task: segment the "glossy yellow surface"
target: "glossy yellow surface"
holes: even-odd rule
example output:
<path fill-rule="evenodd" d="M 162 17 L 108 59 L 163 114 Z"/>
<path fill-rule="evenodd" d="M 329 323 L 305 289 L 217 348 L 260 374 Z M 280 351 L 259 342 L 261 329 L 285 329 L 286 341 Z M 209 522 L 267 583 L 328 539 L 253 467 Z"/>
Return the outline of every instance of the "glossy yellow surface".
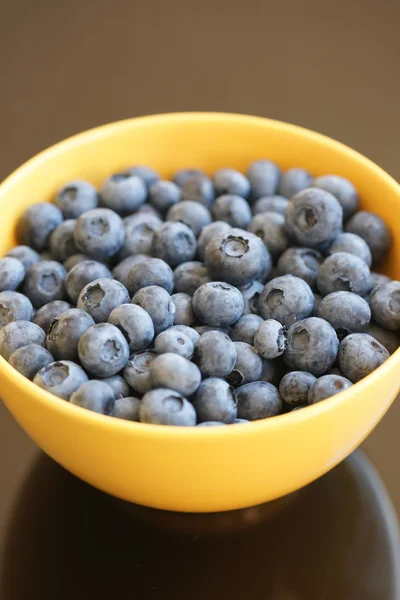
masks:
<path fill-rule="evenodd" d="M 0 359 L 0 394 L 19 423 L 44 451 L 77 476 L 105 491 L 130 501 L 158 508 L 185 511 L 218 511 L 239 508 L 271 500 L 298 489 L 328 471 L 360 444 L 389 407 L 400 387 L 400 353 L 399 349 L 381 368 L 340 395 L 300 411 L 247 425 L 216 428 L 181 428 L 136 424 L 95 414 L 58 399 L 37 387 Z M 361 193 L 362 207 L 381 214 L 392 230 L 394 243 L 384 271 L 400 279 L 400 187 L 391 177 L 363 156 L 333 140 L 297 127 L 261 118 L 225 114 L 189 113 L 145 117 L 109 125 L 78 135 L 43 152 L 20 168 L 0 186 L 0 256 L 15 243 L 14 226 L 23 209 L 35 202 L 50 200 L 60 185 L 73 178 L 85 178 L 96 184 L 115 170 L 137 163 L 150 164 L 167 177 L 180 167 L 195 166 L 210 171 L 229 165 L 243 171 L 252 160 L 265 157 L 275 160 L 284 168 L 302 165 L 314 174 L 335 173 L 350 178 Z"/>

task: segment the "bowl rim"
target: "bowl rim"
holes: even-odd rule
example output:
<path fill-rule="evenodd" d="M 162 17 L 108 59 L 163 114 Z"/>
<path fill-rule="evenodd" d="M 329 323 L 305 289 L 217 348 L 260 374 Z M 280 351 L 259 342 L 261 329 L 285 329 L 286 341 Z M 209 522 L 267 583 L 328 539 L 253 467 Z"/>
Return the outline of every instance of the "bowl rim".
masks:
<path fill-rule="evenodd" d="M 380 378 L 386 377 L 391 370 L 400 370 L 400 348 L 398 348 L 379 368 L 341 393 L 313 405 L 305 405 L 306 410 L 295 411 L 295 415 L 290 412 L 273 417 L 251 422 L 242 427 L 218 427 L 204 428 L 160 425 L 135 422 L 107 416 L 71 404 L 37 386 L 14 369 L 4 358 L 0 356 L 0 381 L 3 376 L 20 393 L 25 394 L 39 402 L 47 408 L 64 416 L 77 419 L 100 428 L 111 428 L 137 436 L 154 436 L 192 438 L 194 429 L 201 436 L 240 436 L 249 431 L 249 427 L 267 431 L 297 421 L 312 419 L 335 408 L 341 404 L 351 400 L 355 389 L 360 395 L 373 383 Z M 92 142 L 112 135 L 127 127 L 174 122 L 183 124 L 188 121 L 228 122 L 256 125 L 283 132 L 294 132 L 310 140 L 329 146 L 334 150 L 374 172 L 377 177 L 384 181 L 400 201 L 400 184 L 373 161 L 344 144 L 330 137 L 296 125 L 268 118 L 243 114 L 212 112 L 178 112 L 135 117 L 117 121 L 86 130 L 65 139 L 49 147 L 32 157 L 11 173 L 0 185 L 0 202 L 13 184 L 47 160 L 50 155 L 60 154 L 78 147 L 84 142 Z"/>

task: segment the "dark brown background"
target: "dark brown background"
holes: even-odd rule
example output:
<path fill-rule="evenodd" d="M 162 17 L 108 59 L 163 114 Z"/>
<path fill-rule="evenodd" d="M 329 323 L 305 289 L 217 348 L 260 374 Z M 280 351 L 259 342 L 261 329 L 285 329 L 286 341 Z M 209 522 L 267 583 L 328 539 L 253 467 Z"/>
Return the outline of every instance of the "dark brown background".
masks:
<path fill-rule="evenodd" d="M 74 133 L 113 120 L 151 113 L 188 110 L 219 110 L 263 115 L 302 125 L 337 138 L 369 156 L 395 177 L 400 178 L 399 142 L 400 120 L 399 35 L 400 3 L 369 0 L 338 0 L 331 2 L 281 0 L 275 2 L 254 0 L 221 2 L 207 0 L 158 2 L 152 1 L 100 1 L 96 2 L 40 0 L 1 3 L 0 44 L 0 177 L 4 177 L 21 163 L 40 150 Z M 16 490 L 30 467 L 36 449 L 1 405 L 0 410 L 0 527 L 5 528 Z M 397 401 L 364 445 L 384 480 L 396 506 L 400 511 L 400 481 L 398 473 L 400 405 Z"/>

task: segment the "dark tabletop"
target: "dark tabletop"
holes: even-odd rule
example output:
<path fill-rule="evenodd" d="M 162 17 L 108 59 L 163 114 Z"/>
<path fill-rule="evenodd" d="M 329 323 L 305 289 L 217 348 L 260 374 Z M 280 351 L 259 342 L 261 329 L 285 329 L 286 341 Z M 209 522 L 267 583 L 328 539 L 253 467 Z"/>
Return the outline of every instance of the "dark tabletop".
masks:
<path fill-rule="evenodd" d="M 142 114 L 186 110 L 218 110 L 263 115 L 302 125 L 339 139 L 373 159 L 395 177 L 399 178 L 400 80 L 398 75 L 400 3 L 371 0 L 302 1 L 234 0 L 227 2 L 179 0 L 166 2 L 123 0 L 105 1 L 6 0 L 2 4 L 0 47 L 0 179 L 40 150 L 72 134 L 106 122 Z M 394 573 L 397 556 L 393 516 L 382 486 L 364 457 L 358 454 L 293 498 L 233 515 L 201 518 L 169 515 L 120 504 L 70 476 L 41 454 L 0 404 L 0 540 L 3 558 L 0 562 L 0 600 L 109 597 L 114 589 L 115 597 L 160 598 L 213 598 L 229 592 L 231 598 L 381 600 L 397 599 Z M 400 480 L 398 474 L 400 402 L 396 402 L 362 447 L 375 465 L 396 509 L 400 511 Z"/>

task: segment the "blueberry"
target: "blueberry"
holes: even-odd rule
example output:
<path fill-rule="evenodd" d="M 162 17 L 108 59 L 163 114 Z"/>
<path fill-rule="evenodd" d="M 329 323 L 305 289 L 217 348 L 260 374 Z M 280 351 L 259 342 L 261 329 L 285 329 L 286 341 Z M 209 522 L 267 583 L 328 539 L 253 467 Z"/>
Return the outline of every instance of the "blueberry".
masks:
<path fill-rule="evenodd" d="M 175 292 L 180 293 L 186 293 L 191 296 L 192 296 L 199 287 L 204 284 L 211 281 L 207 268 L 202 262 L 196 261 L 190 261 L 180 264 L 174 271 Z"/>
<path fill-rule="evenodd" d="M 280 214 L 285 215 L 286 208 L 289 203 L 289 200 L 282 196 L 276 195 L 274 196 L 264 196 L 259 198 L 254 204 L 252 208 L 254 215 L 261 214 L 267 212 L 275 212 Z"/>
<path fill-rule="evenodd" d="M 85 286 L 95 280 L 102 279 L 112 279 L 112 275 L 108 268 L 103 264 L 93 260 L 90 260 L 79 263 L 69 271 L 66 277 L 65 285 L 68 296 L 75 305 L 78 301 L 79 295 Z"/>
<path fill-rule="evenodd" d="M 371 283 L 372 281 L 371 288 L 372 290 L 379 285 L 386 283 L 388 283 L 392 280 L 387 276 L 380 273 L 375 272 L 371 271 Z"/>
<path fill-rule="evenodd" d="M 236 359 L 235 364 L 230 374 L 228 375 L 227 380 L 229 384 L 236 387 L 244 384 L 259 380 L 262 372 L 262 360 L 256 351 L 255 348 L 244 342 L 234 342 L 236 353 Z"/>
<path fill-rule="evenodd" d="M 222 422 L 216 421 L 205 421 L 203 422 L 198 424 L 197 427 L 201 427 L 218 426 L 225 426 L 226 424 Z"/>
<path fill-rule="evenodd" d="M 24 295 L 14 291 L 4 291 L 0 293 L 0 329 L 1 329 L 8 324 L 15 321 L 31 321 L 33 316 L 33 307 L 29 299 Z"/>
<path fill-rule="evenodd" d="M 227 194 L 218 197 L 212 207 L 212 214 L 215 220 L 225 222 L 233 227 L 246 228 L 252 219 L 252 215 L 250 207 L 247 201 L 239 195 Z"/>
<path fill-rule="evenodd" d="M 289 241 L 285 229 L 285 217 L 275 212 L 266 212 L 255 216 L 254 216 L 248 227 L 248 231 L 258 236 L 264 243 L 272 257 L 273 260 L 277 259 L 286 249 L 289 245 Z"/>
<path fill-rule="evenodd" d="M 186 224 L 169 220 L 172 222 L 164 222 L 155 232 L 153 240 L 153 255 L 162 259 L 172 267 L 174 267 L 191 260 L 195 257 L 197 246 L 196 238 L 194 232 Z"/>
<path fill-rule="evenodd" d="M 7 252 L 6 256 L 14 258 L 19 260 L 23 265 L 26 270 L 31 266 L 40 260 L 40 255 L 33 249 L 28 246 L 21 245 L 13 248 Z"/>
<path fill-rule="evenodd" d="M 277 271 L 278 275 L 284 275 L 291 274 L 302 279 L 307 282 L 311 289 L 315 289 L 316 285 L 316 280 L 323 258 L 320 252 L 313 248 L 309 248 L 305 247 L 301 248 L 295 247 L 291 247 L 283 252 L 277 263 Z"/>
<path fill-rule="evenodd" d="M 356 234 L 363 238 L 367 243 L 370 249 L 372 255 L 373 263 L 379 263 L 384 257 L 390 248 L 392 241 L 391 235 L 389 230 L 382 218 L 372 212 L 360 211 L 351 217 L 347 222 L 345 227 L 345 231 Z"/>
<path fill-rule="evenodd" d="M 244 419 L 251 421 L 267 418 L 278 415 L 282 409 L 282 400 L 277 388 L 270 383 L 262 381 L 255 381 L 239 387 L 236 391 L 238 413 L 238 417 Z"/>
<path fill-rule="evenodd" d="M 221 233 L 226 234 L 231 228 L 229 224 L 223 221 L 215 221 L 203 228 L 201 232 L 197 241 L 197 253 L 200 260 L 204 260 L 206 248 L 209 242 L 214 235 Z"/>
<path fill-rule="evenodd" d="M 199 368 L 193 363 L 184 357 L 174 353 L 166 353 L 158 356 L 150 365 L 151 380 L 154 388 L 170 388 L 183 395 L 188 396 L 192 395 L 199 387 L 201 380 L 201 374 Z"/>
<path fill-rule="evenodd" d="M 149 202 L 163 215 L 175 204 L 181 200 L 182 192 L 180 188 L 176 183 L 169 181 L 158 181 L 151 186 L 149 192 Z"/>
<path fill-rule="evenodd" d="M 224 282 L 213 282 L 204 284 L 197 289 L 193 296 L 192 305 L 195 316 L 202 322 L 208 325 L 224 327 L 232 325 L 242 316 L 244 305 L 243 297 L 240 291 L 236 288 Z"/>
<path fill-rule="evenodd" d="M 138 209 L 147 199 L 147 187 L 141 178 L 126 171 L 125 172 L 117 173 L 105 180 L 101 187 L 100 192 L 101 200 L 103 206 L 116 212 L 119 214 L 124 215 L 131 213 Z"/>
<path fill-rule="evenodd" d="M 207 178 L 206 174 L 201 169 L 195 168 L 190 168 L 188 169 L 182 169 L 177 171 L 174 175 L 172 179 L 179 187 L 183 188 L 187 181 L 192 178 Z"/>
<path fill-rule="evenodd" d="M 281 174 L 279 167 L 276 164 L 269 160 L 262 159 L 253 162 L 248 168 L 246 174 L 251 186 L 251 196 L 254 201 L 263 196 L 271 196 L 276 194 L 279 185 Z"/>
<path fill-rule="evenodd" d="M 111 416 L 122 419 L 137 422 L 139 421 L 139 412 L 141 400 L 135 397 L 122 397 L 115 400 L 114 406 L 111 413 Z"/>
<path fill-rule="evenodd" d="M 400 344 L 400 339 L 396 332 L 386 330 L 375 323 L 373 321 L 363 329 L 363 333 L 366 333 L 375 338 L 379 342 L 387 349 L 390 354 L 392 354 L 396 351 Z"/>
<path fill-rule="evenodd" d="M 396 330 L 400 329 L 400 281 L 392 281 L 390 282 L 379 285 L 373 289 L 370 298 L 370 303 L 373 319 L 381 326 L 389 330 Z"/>
<path fill-rule="evenodd" d="M 201 383 L 192 401 L 197 414 L 197 419 L 199 422 L 216 421 L 223 423 L 229 424 L 235 421 L 237 414 L 237 407 L 235 393 L 232 387 L 225 381 L 219 378 L 208 378 Z"/>
<path fill-rule="evenodd" d="M 290 199 L 297 193 L 302 190 L 311 186 L 313 179 L 310 173 L 306 170 L 302 168 L 290 168 L 282 174 L 282 175 L 279 187 L 279 193 L 283 196 Z"/>
<path fill-rule="evenodd" d="M 24 279 L 25 275 L 25 268 L 22 262 L 16 258 L 10 257 L 7 257 L 0 259 L 0 292 L 7 291 L 12 291 L 19 287 Z"/>
<path fill-rule="evenodd" d="M 204 377 L 215 377 L 224 378 L 228 376 L 234 367 L 236 360 L 236 349 L 235 345 L 227 335 L 218 331 L 210 331 L 201 335 L 195 346 L 193 361 L 197 364 L 201 372 Z"/>
<path fill-rule="evenodd" d="M 80 385 L 80 386 L 70 397 L 70 403 L 77 406 L 87 409 L 100 414 L 111 415 L 115 401 L 115 395 L 111 386 L 103 381 L 95 380 L 90 380 Z"/>
<path fill-rule="evenodd" d="M 260 381 L 266 381 L 277 386 L 282 378 L 283 374 L 286 370 L 284 363 L 279 359 L 270 360 L 266 359 L 262 359 L 262 370 L 261 374 L 259 378 Z"/>
<path fill-rule="evenodd" d="M 39 252 L 47 248 L 49 238 L 52 232 L 63 220 L 62 212 L 57 207 L 52 204 L 46 203 L 37 203 L 27 208 L 21 216 L 17 225 L 17 238 L 20 244 L 29 246 Z"/>
<path fill-rule="evenodd" d="M 226 335 L 229 335 L 230 331 L 230 327 L 221 327 L 205 325 L 196 325 L 194 328 L 200 337 L 201 336 L 208 332 L 215 331 L 220 332 Z"/>
<path fill-rule="evenodd" d="M 131 355 L 127 364 L 123 372 L 123 376 L 126 382 L 139 394 L 143 394 L 152 389 L 153 386 L 151 378 L 150 366 L 157 356 L 157 354 L 151 351 L 143 351 Z"/>
<path fill-rule="evenodd" d="M 111 386 L 114 392 L 115 398 L 124 398 L 129 396 L 131 392 L 130 386 L 126 382 L 121 375 L 115 375 L 101 379 L 103 381 Z"/>
<path fill-rule="evenodd" d="M 333 195 L 326 191 L 314 188 L 308 188 L 299 192 L 293 197 L 286 210 L 286 230 L 290 237 L 299 245 L 311 247 L 325 247 L 331 244 L 332 242 L 342 230 L 343 211 L 338 201 Z"/>
<path fill-rule="evenodd" d="M 289 275 L 285 275 L 273 279 L 266 284 L 259 298 L 258 307 L 259 314 L 265 319 L 274 319 L 278 321 L 283 325 L 287 327 L 296 321 L 303 319 L 311 315 L 314 309 L 314 297 L 310 286 L 302 279 Z"/>
<path fill-rule="evenodd" d="M 264 285 L 259 281 L 254 281 L 240 288 L 244 301 L 244 305 L 243 314 L 250 314 L 258 312 L 258 303 L 259 297 L 264 287 Z"/>
<path fill-rule="evenodd" d="M 147 348 L 153 340 L 154 336 L 154 327 L 153 322 L 149 314 L 142 308 L 134 304 L 127 304 L 123 303 L 112 310 L 108 318 L 108 322 L 114 325 L 121 331 L 128 343 L 131 352 L 135 352 Z"/>
<path fill-rule="evenodd" d="M 246 199 L 250 196 L 250 182 L 243 174 L 236 170 L 229 168 L 223 168 L 216 171 L 213 176 L 213 182 L 217 197 L 218 196 L 230 194 Z"/>
<path fill-rule="evenodd" d="M 172 270 L 168 264 L 163 260 L 158 258 L 149 258 L 148 260 L 140 262 L 132 267 L 128 277 L 128 289 L 130 294 L 133 295 L 142 288 L 154 285 L 164 288 L 168 293 L 172 292 L 174 285 L 174 275 Z"/>
<path fill-rule="evenodd" d="M 185 334 L 174 329 L 169 329 L 160 333 L 155 339 L 154 348 L 157 354 L 172 353 L 178 354 L 186 358 L 191 358 L 194 350 L 194 345 L 190 339 Z"/>
<path fill-rule="evenodd" d="M 43 389 L 65 400 L 69 400 L 70 396 L 84 383 L 88 380 L 87 376 L 84 370 L 74 362 L 68 361 L 59 361 L 50 363 L 42 368 L 34 377 L 33 382 Z"/>
<path fill-rule="evenodd" d="M 46 334 L 47 334 L 49 328 L 54 319 L 63 313 L 71 308 L 71 305 L 67 302 L 59 300 L 55 300 L 43 305 L 36 313 L 33 318 L 33 322 L 43 329 Z"/>
<path fill-rule="evenodd" d="M 320 269 L 317 276 L 317 285 L 320 292 L 323 296 L 336 291 L 347 291 L 363 296 L 369 293 L 372 284 L 369 268 L 362 259 L 355 255 L 343 252 L 339 252 L 329 256 L 321 265 Z"/>
<path fill-rule="evenodd" d="M 33 380 L 34 376 L 45 366 L 55 360 L 50 353 L 42 346 L 31 342 L 30 344 L 20 347 L 12 353 L 9 359 L 9 364 L 28 379 Z"/>
<path fill-rule="evenodd" d="M 339 341 L 335 331 L 329 323 L 322 319 L 317 317 L 311 317 L 290 326 L 288 330 L 288 342 L 287 347 L 283 355 L 285 362 L 288 366 L 297 370 L 302 370 L 307 371 L 316 376 L 318 376 L 328 371 L 335 361 L 337 356 L 339 345 Z"/>
<path fill-rule="evenodd" d="M 258 329 L 254 336 L 254 346 L 261 357 L 268 359 L 273 359 L 282 355 L 286 348 L 287 342 L 286 328 L 277 321 L 273 319 L 267 319 L 260 324 Z"/>
<path fill-rule="evenodd" d="M 310 388 L 308 395 L 308 404 L 314 404 L 339 393 L 350 387 L 353 384 L 349 380 L 341 376 L 333 374 L 327 374 L 317 379 Z"/>
<path fill-rule="evenodd" d="M 69 257 L 77 253 L 77 249 L 74 238 L 74 231 L 76 220 L 74 219 L 69 219 L 62 222 L 51 234 L 49 240 L 49 244 L 50 250 L 54 259 L 60 262 L 64 262 Z"/>
<path fill-rule="evenodd" d="M 200 335 L 194 328 L 183 325 L 175 325 L 170 328 L 170 330 L 175 331 L 177 331 L 183 333 L 190 339 L 194 346 L 200 337 Z"/>
<path fill-rule="evenodd" d="M 175 317 L 175 306 L 171 298 L 171 297 L 165 289 L 155 285 L 140 289 L 135 295 L 132 300 L 132 303 L 138 305 L 148 313 L 152 319 L 154 325 L 155 335 L 157 335 L 172 325 Z"/>
<path fill-rule="evenodd" d="M 170 208 L 166 216 L 166 221 L 179 222 L 184 224 L 192 230 L 196 237 L 198 237 L 203 228 L 212 222 L 212 218 L 210 212 L 207 207 L 195 201 L 186 200 L 186 201 L 177 203 Z"/>
<path fill-rule="evenodd" d="M 196 413 L 191 403 L 179 393 L 170 389 L 159 388 L 146 393 L 142 399 L 139 410 L 140 422 L 163 425 L 192 426 L 196 425 Z"/>
<path fill-rule="evenodd" d="M 291 371 L 283 377 L 279 385 L 279 391 L 281 396 L 284 401 L 291 405 L 303 405 L 308 403 L 308 393 L 310 388 L 317 380 L 315 376 L 305 371 Z"/>
<path fill-rule="evenodd" d="M 77 303 L 77 307 L 85 311 L 90 314 L 96 323 L 105 323 L 113 310 L 122 304 L 130 303 L 130 297 L 126 288 L 119 282 L 113 279 L 103 278 L 93 280 L 89 283 L 81 290 Z"/>
<path fill-rule="evenodd" d="M 46 342 L 46 347 L 53 356 L 55 360 L 69 360 L 77 362 L 78 358 L 78 342 L 85 331 L 94 324 L 92 317 L 83 310 L 73 308 L 64 312 L 53 320 L 48 330 Z"/>
<path fill-rule="evenodd" d="M 84 213 L 77 219 L 74 232 L 75 243 L 78 249 L 83 253 L 96 260 L 102 261 L 116 254 L 122 248 L 125 238 L 125 231 L 122 220 L 117 213 L 106 208 L 98 208 Z"/>
<path fill-rule="evenodd" d="M 365 326 L 370 322 L 371 316 L 371 311 L 367 302 L 362 298 L 356 294 L 344 291 L 340 291 L 329 294 L 322 299 L 318 307 L 317 316 L 322 318 L 329 322 L 335 330 L 340 340 L 350 333 L 362 331 Z"/>
<path fill-rule="evenodd" d="M 129 357 L 129 347 L 123 335 L 118 328 L 111 324 L 107 323 L 101 323 L 88 328 L 80 338 L 78 346 L 78 352 L 80 361 L 83 367 L 90 373 L 96 377 L 108 377 L 116 374 L 127 365 Z"/>
<path fill-rule="evenodd" d="M 208 208 L 211 206 L 215 199 L 215 195 L 214 188 L 210 179 L 203 175 L 199 176 L 195 175 L 186 180 L 182 188 L 182 200 L 195 202 L 203 205 Z"/>
<path fill-rule="evenodd" d="M 344 233 L 339 234 L 327 251 L 330 255 L 340 252 L 344 252 L 356 255 L 360 258 L 370 267 L 372 263 L 372 256 L 368 245 L 363 238 L 355 234 L 343 232 Z"/>
<path fill-rule="evenodd" d="M 175 306 L 175 314 L 174 323 L 177 325 L 184 325 L 189 326 L 193 325 L 196 321 L 192 306 L 192 298 L 188 294 L 182 293 L 177 293 L 170 296 Z"/>
<path fill-rule="evenodd" d="M 245 314 L 237 321 L 233 327 L 230 332 L 230 338 L 234 341 L 244 342 L 251 345 L 254 345 L 254 337 L 259 327 L 263 323 L 263 319 L 257 315 L 253 314 Z"/>
<path fill-rule="evenodd" d="M 125 170 L 124 173 L 138 177 L 144 182 L 147 188 L 149 188 L 160 179 L 159 175 L 153 168 L 143 165 L 136 165 Z"/>
<path fill-rule="evenodd" d="M 345 376 L 354 383 L 365 377 L 381 365 L 390 356 L 389 353 L 383 345 L 370 335 L 363 333 L 354 333 L 343 339 L 340 345 L 339 352 L 339 361 L 340 367 Z"/>
<path fill-rule="evenodd" d="M 358 210 L 359 200 L 358 194 L 353 184 L 347 179 L 337 175 L 322 175 L 324 176 L 317 177 L 312 184 L 312 186 L 326 191 L 335 196 L 341 205 L 343 210 L 343 219 L 346 220 L 354 214 Z"/>
<path fill-rule="evenodd" d="M 89 182 L 81 180 L 75 180 L 67 183 L 57 192 L 55 197 L 54 202 L 62 212 L 65 219 L 75 219 L 85 212 L 97 208 L 98 204 L 98 196 L 96 188 Z"/>
<path fill-rule="evenodd" d="M 234 228 L 225 234 L 219 234 L 213 237 L 207 246 L 205 260 L 211 277 L 217 280 L 223 280 L 235 286 L 242 286 L 258 278 L 262 275 L 267 275 L 271 269 L 272 265 L 269 253 L 261 239 L 255 235 L 240 229 Z"/>
<path fill-rule="evenodd" d="M 129 274 L 131 270 L 135 265 L 147 260 L 151 260 L 149 256 L 138 254 L 139 255 L 129 256 L 124 259 L 115 266 L 112 272 L 113 277 L 121 283 L 128 289 Z"/>
<path fill-rule="evenodd" d="M 161 219 L 153 215 L 140 214 L 136 213 L 125 218 L 123 222 L 125 233 L 125 240 L 123 245 L 118 254 L 118 261 L 129 256 L 139 254 L 152 255 L 152 250 L 155 230 L 162 224 Z"/>
<path fill-rule="evenodd" d="M 64 267 L 59 263 L 55 261 L 48 261 L 44 260 L 34 264 L 27 270 L 22 288 L 23 292 L 31 301 L 35 308 L 39 308 L 49 302 L 56 300 L 62 300 L 66 297 L 65 290 L 65 280 L 67 273 Z"/>
<path fill-rule="evenodd" d="M 70 271 L 76 265 L 89 260 L 91 258 L 84 254 L 80 253 L 76 253 L 65 260 L 63 264 L 64 268 L 68 271 Z"/>

